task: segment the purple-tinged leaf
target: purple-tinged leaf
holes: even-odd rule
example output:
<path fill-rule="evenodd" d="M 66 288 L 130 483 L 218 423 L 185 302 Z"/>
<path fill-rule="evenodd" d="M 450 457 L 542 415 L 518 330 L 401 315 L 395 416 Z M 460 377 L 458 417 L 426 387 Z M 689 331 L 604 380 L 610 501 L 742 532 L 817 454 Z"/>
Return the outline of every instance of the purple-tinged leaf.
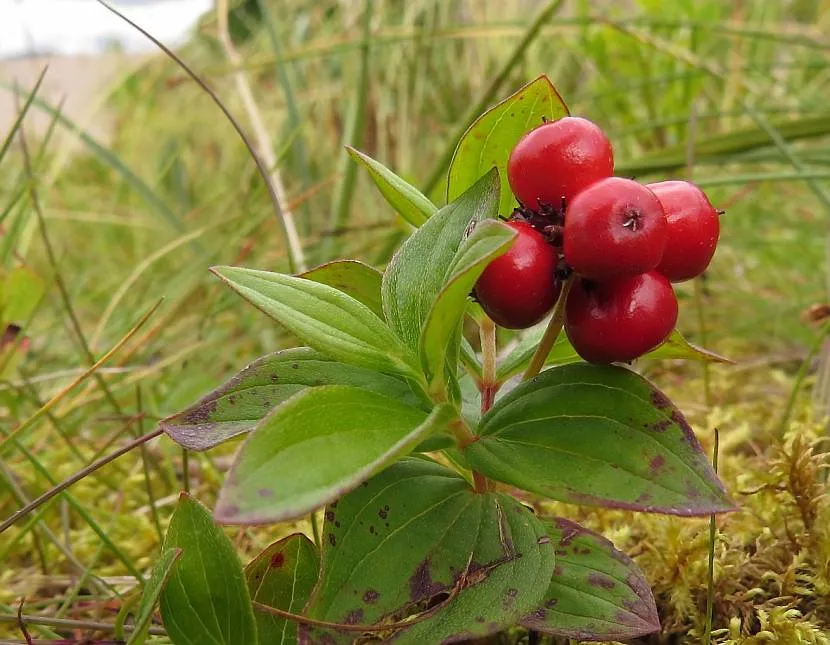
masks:
<path fill-rule="evenodd" d="M 265 524 L 297 518 L 343 495 L 410 452 L 425 438 L 446 428 L 456 414 L 449 404 L 439 405 L 429 413 L 377 393 L 348 386 L 334 385 L 307 389 L 277 408 L 260 423 L 241 448 L 220 492 L 214 515 L 220 522 L 230 524 Z"/>
<path fill-rule="evenodd" d="M 489 493 L 484 496 L 481 521 L 475 541 L 470 537 L 470 543 L 475 545 L 472 563 L 464 578 L 464 583 L 458 595 L 449 602 L 446 607 L 428 619 L 400 632 L 392 641 L 401 645 L 420 645 L 426 643 L 453 643 L 486 636 L 506 629 L 515 624 L 544 598 L 545 588 L 554 567 L 555 557 L 548 532 L 535 515 L 512 497 Z"/>
<path fill-rule="evenodd" d="M 549 535 L 555 550 L 556 564 L 550 585 L 540 606 L 521 621 L 523 625 L 536 631 L 583 641 L 627 640 L 659 631 L 660 625 L 654 599 L 646 579 L 635 563 L 604 537 L 565 519 L 559 518 L 549 528 Z"/>
<path fill-rule="evenodd" d="M 481 438 L 464 451 L 471 467 L 489 477 L 555 499 L 571 503 L 691 516 L 724 512 L 736 509 L 684 417 L 665 395 L 636 373 L 621 367 L 578 363 L 551 369 L 512 390 L 483 417 L 479 430 Z"/>
<path fill-rule="evenodd" d="M 301 612 L 318 578 L 319 556 L 316 547 L 304 534 L 296 533 L 271 544 L 244 568 L 252 600 L 271 607 L 297 614 Z M 263 645 L 294 645 L 297 641 L 297 623 L 264 611 L 254 609 L 259 641 Z"/>
<path fill-rule="evenodd" d="M 393 637 L 393 642 L 414 643 L 450 642 L 474 635 L 484 635 L 512 626 L 541 601 L 553 571 L 554 551 L 544 527 L 531 513 L 512 498 L 503 495 L 474 493 L 466 481 L 445 467 L 425 459 L 408 458 L 400 461 L 328 507 L 323 533 L 322 575 L 305 611 L 312 618 L 340 624 L 364 625 L 387 624 L 417 613 L 416 622 Z M 302 644 L 351 642 L 359 633 L 302 626 Z M 420 612 L 449 594 L 453 598 L 431 616 Z"/>
<path fill-rule="evenodd" d="M 415 395 L 409 385 L 401 379 L 363 368 L 338 362 L 308 348 L 295 348 L 267 355 L 253 362 L 223 385 L 191 407 L 162 421 L 160 426 L 174 441 L 191 450 L 206 450 L 241 434 L 251 431 L 272 409 L 303 389 L 326 385 L 346 385 L 380 393 L 415 407 L 425 405 Z"/>

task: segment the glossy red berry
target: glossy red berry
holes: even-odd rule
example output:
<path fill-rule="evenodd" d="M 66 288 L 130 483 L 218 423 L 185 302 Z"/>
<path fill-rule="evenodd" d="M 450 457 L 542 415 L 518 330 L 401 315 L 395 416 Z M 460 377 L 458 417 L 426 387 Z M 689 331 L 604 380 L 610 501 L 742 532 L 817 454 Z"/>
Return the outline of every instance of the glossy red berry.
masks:
<path fill-rule="evenodd" d="M 675 327 L 678 313 L 678 303 L 670 283 L 665 277 L 655 270 L 644 274 L 601 282 L 579 280 L 573 285 L 566 304 L 566 332 L 577 353 L 587 361 L 595 363 L 607 363 L 633 360 L 661 344 Z"/>
<path fill-rule="evenodd" d="M 510 154 L 507 169 L 507 173 L 512 192 L 525 207 L 538 212 L 545 207 L 560 208 L 564 199 L 566 204 L 580 191 L 598 180 L 613 175 L 613 154 L 611 144 L 600 128 L 591 121 L 577 117 L 565 117 L 558 120 L 545 123 L 525 135 L 517 144 Z"/>
<path fill-rule="evenodd" d="M 667 245 L 657 270 L 673 282 L 679 282 L 693 278 L 701 274 L 708 266 L 714 254 L 717 245 L 720 229 L 719 215 L 702 190 L 694 184 L 684 181 L 665 181 L 647 185 L 663 205 L 668 225 Z"/>
<path fill-rule="evenodd" d="M 667 222 L 660 201 L 647 187 L 629 179 L 611 177 L 599 181 L 582 191 L 568 204 L 565 215 L 563 251 L 566 263 L 582 277 L 599 280 L 604 280 L 625 275 L 634 275 L 655 269 L 662 258 L 667 239 Z"/>
<path fill-rule="evenodd" d="M 476 296 L 483 309 L 494 322 L 502 327 L 516 329 L 527 328 L 541 321 L 554 305 L 561 289 L 561 283 L 556 277 L 558 255 L 555 249 L 547 243 L 543 235 L 526 222 L 513 221 L 506 223 L 518 233 L 513 246 L 504 254 L 491 262 L 480 277 L 475 287 Z"/>

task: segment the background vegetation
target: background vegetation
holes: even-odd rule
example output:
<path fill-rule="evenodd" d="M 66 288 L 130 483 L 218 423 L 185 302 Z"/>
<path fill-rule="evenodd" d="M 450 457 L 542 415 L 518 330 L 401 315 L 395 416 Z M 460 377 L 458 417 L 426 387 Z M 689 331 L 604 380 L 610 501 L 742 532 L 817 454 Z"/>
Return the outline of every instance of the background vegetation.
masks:
<path fill-rule="evenodd" d="M 527 0 L 388 0 L 341 2 L 259 0 L 235 9 L 229 26 L 244 65 L 234 68 L 217 36 L 216 16 L 208 15 L 180 55 L 203 75 L 247 129 L 251 123 L 237 85 L 240 72 L 252 86 L 286 192 L 283 206 L 293 212 L 307 266 L 335 257 L 354 257 L 382 266 L 407 228 L 345 156 L 343 143 L 361 148 L 442 202 L 441 164 L 475 111 L 546 72 L 574 112 L 600 123 L 615 144 L 618 174 L 641 178 L 692 177 L 725 210 L 720 250 L 705 280 L 681 286 L 681 328 L 688 338 L 734 359 L 736 365 L 709 367 L 665 361 L 645 368 L 687 413 L 708 450 L 719 428 L 721 473 L 744 510 L 719 520 L 715 546 L 715 643 L 830 643 L 830 509 L 824 480 L 828 354 L 823 347 L 828 290 L 827 227 L 830 220 L 830 64 L 830 5 L 820 0 L 704 0 L 549 3 Z M 255 357 L 292 343 L 292 339 L 217 283 L 206 270 L 215 263 L 289 271 L 283 229 L 248 152 L 209 97 L 170 60 L 160 56 L 124 78 L 106 103 L 118 126 L 106 147 L 81 131 L 80 153 L 53 144 L 52 133 L 75 125 L 37 97 L 30 109 L 52 114 L 55 129 L 21 149 L 19 130 L 0 149 L 0 322 L 22 327 L 15 340 L 7 333 L 0 356 L 0 429 L 6 434 L 36 414 L 20 437 L 0 447 L 0 517 L 6 518 L 29 500 L 183 408 Z M 96 634 L 95 623 L 110 623 L 159 554 L 160 537 L 182 486 L 210 506 L 235 446 L 188 457 L 164 437 L 84 479 L 2 535 L 0 553 L 0 637 L 21 638 L 14 616 L 23 597 L 25 614 L 51 618 L 28 628 L 39 639 Z M 557 510 L 602 531 L 637 560 L 653 584 L 665 632 L 646 643 L 700 643 L 706 601 L 709 522 L 562 506 Z M 164 301 L 109 362 L 76 388 L 64 389 L 121 339 L 161 297 Z M 246 559 L 292 527 L 230 531 Z M 541 25 L 532 22 L 541 10 L 551 14 Z M 21 107 L 32 88 L 21 89 Z"/>

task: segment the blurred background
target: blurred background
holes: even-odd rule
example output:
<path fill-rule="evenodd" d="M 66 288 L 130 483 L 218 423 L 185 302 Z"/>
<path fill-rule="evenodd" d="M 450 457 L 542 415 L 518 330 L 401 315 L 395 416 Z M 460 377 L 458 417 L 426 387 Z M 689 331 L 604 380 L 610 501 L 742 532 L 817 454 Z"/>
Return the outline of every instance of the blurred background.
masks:
<path fill-rule="evenodd" d="M 294 221 L 302 247 L 294 266 L 350 256 L 382 268 L 408 229 L 344 153 L 344 143 L 360 148 L 442 203 L 446 163 L 458 138 L 478 112 L 543 73 L 550 76 L 573 113 L 600 123 L 614 143 L 618 175 L 641 179 L 692 178 L 723 209 L 721 246 L 705 279 L 679 286 L 681 329 L 688 339 L 734 359 L 735 365 L 713 366 L 664 361 L 641 366 L 687 413 L 708 451 L 720 428 L 722 476 L 746 510 L 721 521 L 717 553 L 716 643 L 755 643 L 765 629 L 785 643 L 830 643 L 830 510 L 819 468 L 826 445 L 828 262 L 830 207 L 830 3 L 826 0 L 563 0 L 245 0 L 123 0 L 112 4 L 172 49 L 209 84 L 254 140 L 281 187 L 282 213 Z M 213 264 L 236 264 L 278 271 L 291 270 L 283 224 L 243 143 L 208 95 L 150 41 L 94 0 L 0 0 L 0 428 L 7 432 L 35 413 L 40 416 L 20 441 L 0 455 L 0 517 L 5 518 L 27 501 L 197 399 L 254 358 L 295 341 L 219 284 L 206 270 Z M 235 446 L 188 457 L 164 437 L 93 475 L 11 530 L 0 541 L 0 620 L 11 620 L 19 598 L 27 598 L 27 612 L 66 618 L 112 620 L 124 596 L 155 561 L 165 523 L 185 479 L 200 499 L 211 504 Z M 707 522 L 568 508 L 567 513 L 597 528 L 635 556 L 655 588 L 666 632 L 659 643 L 698 642 L 705 603 Z M 124 336 L 161 297 L 163 303 L 107 364 L 77 387 L 61 392 Z M 252 553 L 291 527 L 233 532 L 242 552 Z M 38 411 L 55 394 L 61 397 L 47 412 Z"/>

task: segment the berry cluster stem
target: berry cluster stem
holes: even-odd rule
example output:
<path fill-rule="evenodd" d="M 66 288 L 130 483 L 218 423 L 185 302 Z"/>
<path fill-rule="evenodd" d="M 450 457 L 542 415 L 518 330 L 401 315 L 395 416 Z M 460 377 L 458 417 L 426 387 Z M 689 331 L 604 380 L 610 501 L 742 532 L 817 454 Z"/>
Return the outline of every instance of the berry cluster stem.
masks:
<path fill-rule="evenodd" d="M 481 400 L 481 410 L 482 414 L 486 413 L 493 405 L 498 385 L 496 375 L 497 371 L 496 366 L 497 343 L 496 334 L 496 325 L 489 317 L 485 317 L 480 323 L 480 335 L 482 351 L 482 378 L 480 386 Z"/>
<path fill-rule="evenodd" d="M 571 274 L 564 282 L 552 316 L 543 337 L 524 374 L 522 380 L 526 381 L 534 377 L 540 372 L 564 325 L 566 305 L 568 295 L 575 279 L 575 274 Z"/>

